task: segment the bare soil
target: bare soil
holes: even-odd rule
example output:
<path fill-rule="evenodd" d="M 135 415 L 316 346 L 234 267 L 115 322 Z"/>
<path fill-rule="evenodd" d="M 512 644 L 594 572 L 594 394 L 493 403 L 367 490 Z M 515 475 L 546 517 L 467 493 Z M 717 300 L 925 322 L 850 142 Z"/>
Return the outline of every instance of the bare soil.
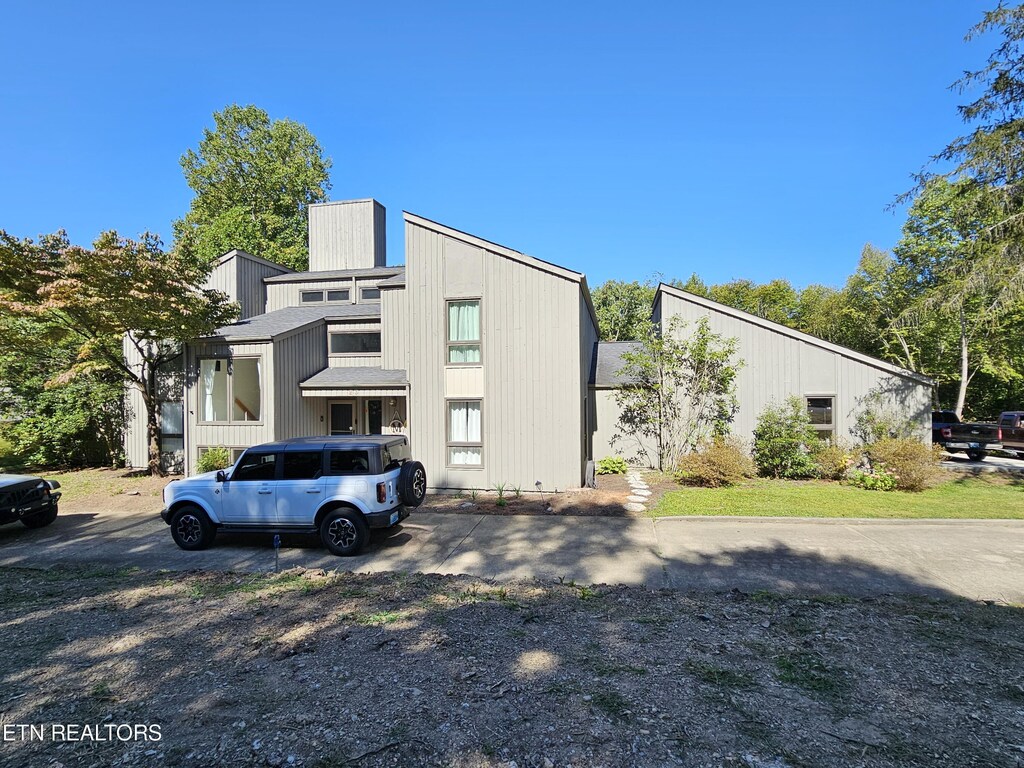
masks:
<path fill-rule="evenodd" d="M 741 766 L 771 768 L 806 766 L 1016 766 L 1024 761 L 1024 613 L 1018 607 L 920 598 L 793 598 L 764 593 L 689 594 L 636 588 L 529 582 L 497 584 L 466 577 L 340 574 L 298 570 L 275 575 L 167 574 L 132 571 L 7 569 L 0 572 L 0 707 L 4 724 L 159 724 L 161 741 L 0 741 L 0 764 L 16 766 L 458 766 Z"/>
<path fill-rule="evenodd" d="M 582 488 L 552 493 L 522 490 L 517 494 L 516 489 L 505 489 L 500 495 L 494 490 L 456 493 L 438 493 L 428 495 L 421 508 L 426 510 L 467 514 L 635 517 L 634 513 L 628 512 L 623 508 L 630 490 L 624 476 L 607 475 L 598 477 L 596 489 Z"/>

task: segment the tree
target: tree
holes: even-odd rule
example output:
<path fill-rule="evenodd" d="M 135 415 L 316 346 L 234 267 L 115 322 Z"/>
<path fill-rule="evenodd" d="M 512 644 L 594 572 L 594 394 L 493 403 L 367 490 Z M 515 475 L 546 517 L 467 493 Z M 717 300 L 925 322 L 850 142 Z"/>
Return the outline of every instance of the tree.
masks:
<path fill-rule="evenodd" d="M 607 341 L 631 341 L 641 339 L 651 318 L 655 289 L 650 283 L 624 282 L 609 280 L 594 290 L 592 298 L 599 325 L 600 339 Z"/>
<path fill-rule="evenodd" d="M 306 127 L 289 119 L 271 121 L 266 112 L 254 106 L 232 105 L 214 115 L 215 129 L 206 129 L 197 151 L 189 149 L 180 160 L 188 183 L 195 193 L 188 215 L 174 223 L 175 248 L 208 263 L 235 247 L 301 271 L 308 268 L 307 229 L 309 204 L 326 200 L 331 163 Z"/>
<path fill-rule="evenodd" d="M 164 252 L 157 237 L 146 234 L 136 241 L 120 238 L 114 231 L 102 234 L 91 250 L 71 245 L 63 231 L 35 242 L 16 239 L 0 229 L 0 313 L 48 324 L 59 337 L 71 345 L 75 355 L 50 381 L 60 384 L 94 372 L 109 370 L 140 391 L 146 410 L 150 473 L 160 474 L 157 369 L 180 354 L 180 344 L 208 334 L 236 317 L 238 309 L 223 293 L 199 288 L 208 273 L 208 266 L 177 252 Z M 127 346 L 134 354 L 135 362 L 123 351 Z M 2 323 L 0 329 L 11 329 L 12 323 Z"/>
<path fill-rule="evenodd" d="M 668 466 L 674 466 L 680 456 L 710 438 L 726 435 L 738 408 L 735 392 L 735 379 L 741 364 L 732 360 L 738 341 L 711 332 L 706 318 L 700 319 L 690 337 L 684 336 L 684 323 L 674 316 L 664 334 L 653 323 L 645 326 L 638 348 L 623 355 L 624 366 L 617 374 L 627 383 L 616 390 L 615 397 L 620 413 L 612 443 L 635 439 L 642 453 L 647 453 L 644 439 L 652 440 L 656 447 L 653 462 L 662 471 Z"/>

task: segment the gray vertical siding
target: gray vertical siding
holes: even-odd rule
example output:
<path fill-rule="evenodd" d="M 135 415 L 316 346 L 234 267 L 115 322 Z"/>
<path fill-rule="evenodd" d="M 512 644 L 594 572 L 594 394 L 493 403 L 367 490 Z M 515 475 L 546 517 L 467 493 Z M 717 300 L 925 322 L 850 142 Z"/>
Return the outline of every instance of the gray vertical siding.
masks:
<path fill-rule="evenodd" d="M 311 271 L 360 268 L 382 266 L 386 263 L 385 214 L 383 206 L 371 199 L 316 204 L 309 206 L 309 267 Z"/>
<path fill-rule="evenodd" d="M 236 269 L 237 275 L 237 298 L 241 307 L 241 320 L 266 312 L 267 288 L 263 281 L 266 278 L 286 273 L 288 269 L 276 268 L 264 262 L 246 258 L 238 255 L 234 260 L 238 262 Z"/>
<path fill-rule="evenodd" d="M 125 460 L 129 467 L 142 468 L 148 466 L 148 442 L 146 428 L 146 411 L 142 395 L 138 388 L 130 385 L 125 387 L 125 400 L 127 408 L 126 417 L 126 427 L 124 439 Z M 123 341 L 123 352 L 127 363 L 137 372 L 141 370 L 141 358 L 135 346 L 125 337 Z"/>
<path fill-rule="evenodd" d="M 930 387 L 912 378 L 904 377 L 837 352 L 698 304 L 664 292 L 656 308 L 666 330 L 673 315 L 686 322 L 683 333 L 692 328 L 700 318 L 706 317 L 713 332 L 738 339 L 738 356 L 744 363 L 737 380 L 737 391 L 740 407 L 732 428 L 733 434 L 750 441 L 759 413 L 771 402 L 780 403 L 790 396 L 832 395 L 836 397 L 836 436 L 852 442 L 852 429 L 858 412 L 862 410 L 866 398 L 874 389 L 882 392 L 890 406 L 920 424 L 920 437 L 927 440 L 930 409 Z"/>
<path fill-rule="evenodd" d="M 498 482 L 531 490 L 539 479 L 545 489 L 579 487 L 581 480 L 581 448 L 582 416 L 580 393 L 585 385 L 578 347 L 580 340 L 580 283 L 483 249 L 481 279 L 483 364 L 482 371 L 483 470 L 446 467 L 446 397 L 453 392 L 445 387 L 446 283 L 464 297 L 473 291 L 463 280 L 445 280 L 447 255 L 452 254 L 455 270 L 466 262 L 468 244 L 407 220 L 406 227 L 407 267 L 404 306 L 388 291 L 384 300 L 385 366 L 399 363 L 403 344 L 394 340 L 389 323 L 397 312 L 404 311 L 407 324 L 403 336 L 410 382 L 410 432 L 416 455 L 425 462 L 432 487 L 494 487 Z"/>
<path fill-rule="evenodd" d="M 282 439 L 301 436 L 326 434 L 325 411 L 325 400 L 318 398 L 304 398 L 299 387 L 300 383 L 325 367 L 327 362 L 326 347 L 326 326 L 322 323 L 274 340 L 274 375 L 273 379 L 275 410 L 275 438 Z"/>

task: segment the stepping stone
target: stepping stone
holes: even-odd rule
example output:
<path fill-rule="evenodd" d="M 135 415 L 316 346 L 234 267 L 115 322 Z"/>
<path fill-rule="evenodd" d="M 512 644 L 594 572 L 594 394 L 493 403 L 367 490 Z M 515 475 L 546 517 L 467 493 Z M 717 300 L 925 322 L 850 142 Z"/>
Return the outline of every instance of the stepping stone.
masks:
<path fill-rule="evenodd" d="M 624 505 L 624 509 L 629 512 L 642 512 L 646 510 L 643 504 L 630 502 Z"/>
<path fill-rule="evenodd" d="M 633 493 L 638 496 L 645 497 L 649 497 L 653 494 L 650 490 L 644 489 L 634 489 Z"/>
<path fill-rule="evenodd" d="M 642 504 L 647 501 L 646 497 L 637 495 L 631 495 L 627 497 L 627 501 L 633 503 L 637 503 Z"/>

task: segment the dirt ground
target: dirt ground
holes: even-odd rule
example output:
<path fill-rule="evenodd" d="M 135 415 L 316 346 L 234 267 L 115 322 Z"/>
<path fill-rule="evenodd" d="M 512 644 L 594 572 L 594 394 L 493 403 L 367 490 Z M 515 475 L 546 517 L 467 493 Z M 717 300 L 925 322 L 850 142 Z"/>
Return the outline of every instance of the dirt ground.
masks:
<path fill-rule="evenodd" d="M 790 598 L 764 593 L 697 594 L 563 583 L 490 583 L 466 577 L 411 575 L 360 575 L 296 571 L 275 575 L 167 574 L 134 571 L 9 569 L 0 572 L 0 705 L 4 725 L 90 724 L 98 734 L 122 724 L 159 725 L 160 741 L 65 741 L 22 739 L 0 742 L 0 764 L 15 766 L 458 766 L 739 766 L 771 768 L 806 766 L 1018 766 L 1024 764 L 1024 611 L 1010 606 L 914 598 Z"/>

